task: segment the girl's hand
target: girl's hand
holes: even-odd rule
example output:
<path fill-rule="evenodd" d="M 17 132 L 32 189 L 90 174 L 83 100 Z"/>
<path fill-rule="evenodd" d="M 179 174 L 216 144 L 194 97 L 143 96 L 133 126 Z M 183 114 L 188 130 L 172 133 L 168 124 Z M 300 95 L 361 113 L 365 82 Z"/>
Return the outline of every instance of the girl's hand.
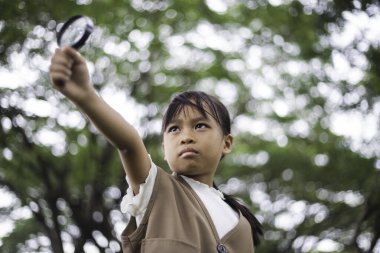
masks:
<path fill-rule="evenodd" d="M 90 83 L 89 73 L 84 59 L 75 49 L 68 47 L 63 49 L 57 48 L 51 60 L 50 73 L 50 78 L 55 88 L 67 97 L 74 102 L 78 104 L 85 102 L 91 96 L 96 93 L 95 91 Z"/>

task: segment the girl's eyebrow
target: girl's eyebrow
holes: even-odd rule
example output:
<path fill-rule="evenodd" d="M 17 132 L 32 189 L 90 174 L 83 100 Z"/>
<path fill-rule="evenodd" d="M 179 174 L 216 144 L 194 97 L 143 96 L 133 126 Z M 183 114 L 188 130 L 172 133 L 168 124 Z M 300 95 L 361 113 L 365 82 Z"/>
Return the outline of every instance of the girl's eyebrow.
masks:
<path fill-rule="evenodd" d="M 198 117 L 195 118 L 191 120 L 194 122 L 203 121 L 205 120 L 209 120 L 209 118 L 202 116 Z"/>
<path fill-rule="evenodd" d="M 196 122 L 200 121 L 209 120 L 208 118 L 203 116 L 199 116 L 199 117 L 192 118 L 190 121 L 192 122 Z M 177 118 L 173 119 L 173 120 L 168 123 L 170 124 L 179 124 L 183 123 L 184 120 L 180 118 Z"/>

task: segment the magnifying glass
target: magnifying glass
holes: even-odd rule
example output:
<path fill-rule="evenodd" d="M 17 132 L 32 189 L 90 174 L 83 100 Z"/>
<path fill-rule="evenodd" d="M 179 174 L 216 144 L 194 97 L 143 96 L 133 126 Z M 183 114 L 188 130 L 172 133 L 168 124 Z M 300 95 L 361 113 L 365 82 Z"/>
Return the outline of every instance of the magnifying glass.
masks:
<path fill-rule="evenodd" d="M 93 30 L 94 25 L 91 19 L 86 16 L 81 15 L 77 15 L 72 17 L 67 21 L 63 24 L 62 28 L 58 31 L 57 36 L 57 40 L 59 47 L 69 46 L 77 50 L 78 50 L 84 45 L 86 41 L 89 37 Z"/>
<path fill-rule="evenodd" d="M 64 23 L 60 30 L 57 33 L 57 40 L 58 46 L 62 48 L 68 46 L 78 50 L 83 46 L 89 37 L 93 30 L 94 25 L 91 19 L 86 16 L 81 15 L 77 15 L 72 17 Z M 64 86 L 65 82 L 64 80 L 60 80 L 56 83 L 60 86 Z"/>

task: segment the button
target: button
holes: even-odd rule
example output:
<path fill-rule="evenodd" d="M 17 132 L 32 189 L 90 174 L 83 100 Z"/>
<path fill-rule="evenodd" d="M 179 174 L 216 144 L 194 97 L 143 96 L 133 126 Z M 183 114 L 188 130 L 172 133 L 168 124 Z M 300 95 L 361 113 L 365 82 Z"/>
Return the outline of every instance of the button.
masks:
<path fill-rule="evenodd" d="M 228 253 L 227 247 L 223 244 L 219 244 L 218 243 L 217 248 L 218 253 Z"/>

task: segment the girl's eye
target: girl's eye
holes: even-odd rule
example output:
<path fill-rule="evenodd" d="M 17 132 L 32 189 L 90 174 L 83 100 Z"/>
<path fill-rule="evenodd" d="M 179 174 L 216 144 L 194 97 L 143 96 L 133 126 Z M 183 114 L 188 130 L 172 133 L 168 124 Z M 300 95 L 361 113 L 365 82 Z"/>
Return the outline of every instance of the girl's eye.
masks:
<path fill-rule="evenodd" d="M 202 123 L 197 123 L 199 124 L 196 124 L 195 128 L 198 129 L 202 129 L 207 128 L 207 125 Z"/>
<path fill-rule="evenodd" d="M 175 126 L 173 126 L 169 128 L 168 131 L 169 133 L 174 132 L 175 132 L 179 131 L 179 127 Z"/>

